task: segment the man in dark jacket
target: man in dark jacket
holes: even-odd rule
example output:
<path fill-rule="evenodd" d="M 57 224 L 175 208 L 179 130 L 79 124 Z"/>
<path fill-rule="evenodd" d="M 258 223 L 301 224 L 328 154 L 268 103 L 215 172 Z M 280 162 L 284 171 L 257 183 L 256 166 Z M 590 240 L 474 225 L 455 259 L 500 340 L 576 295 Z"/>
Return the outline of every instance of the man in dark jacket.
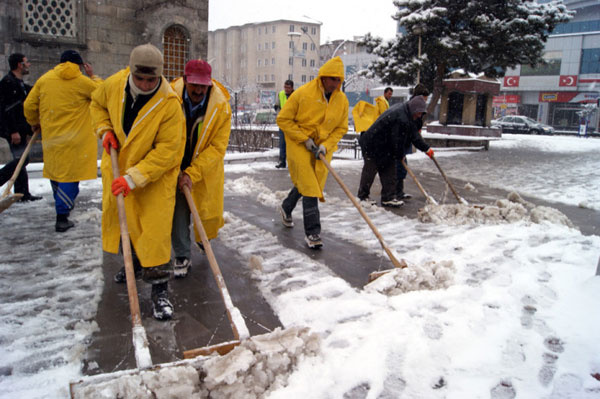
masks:
<path fill-rule="evenodd" d="M 370 190 L 376 174 L 379 174 L 382 187 L 381 196 L 381 205 L 391 207 L 398 207 L 404 205 L 403 201 L 396 199 L 396 186 L 395 165 L 396 161 L 400 161 L 405 155 L 405 149 L 411 142 L 421 151 L 426 152 L 429 157 L 433 157 L 433 151 L 430 147 L 422 138 L 419 133 L 422 118 L 426 111 L 426 104 L 422 96 L 418 96 L 405 103 L 397 104 L 391 107 L 378 118 L 369 129 L 361 134 L 359 141 L 364 159 L 364 163 L 361 175 L 358 196 L 361 201 L 368 201 Z"/>
<path fill-rule="evenodd" d="M 0 185 L 4 184 L 11 178 L 32 134 L 31 128 L 25 119 L 23 111 L 23 103 L 32 87 L 23 82 L 23 76 L 29 73 L 30 64 L 26 56 L 19 53 L 9 55 L 9 63 L 10 71 L 0 82 L 0 90 L 1 134 L 8 142 L 14 159 L 3 167 L 0 171 Z M 28 176 L 25 167 L 28 162 L 27 158 L 15 182 L 13 192 L 23 194 L 20 202 L 35 201 L 43 197 L 30 195 L 28 184 Z"/>

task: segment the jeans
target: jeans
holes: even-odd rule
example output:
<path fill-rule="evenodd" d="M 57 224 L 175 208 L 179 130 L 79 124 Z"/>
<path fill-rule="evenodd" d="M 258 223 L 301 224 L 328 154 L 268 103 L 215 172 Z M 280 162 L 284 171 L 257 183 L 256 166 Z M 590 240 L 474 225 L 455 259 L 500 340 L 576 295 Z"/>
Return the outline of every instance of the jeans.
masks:
<path fill-rule="evenodd" d="M 286 162 L 286 148 L 285 137 L 283 132 L 280 128 L 279 133 L 279 162 L 285 164 Z"/>
<path fill-rule="evenodd" d="M 282 207 L 286 214 L 291 215 L 300 198 L 302 197 L 304 230 L 306 235 L 319 235 L 321 230 L 320 217 L 320 213 L 318 207 L 318 197 L 303 197 L 295 186 L 289 193 L 282 203 Z"/>

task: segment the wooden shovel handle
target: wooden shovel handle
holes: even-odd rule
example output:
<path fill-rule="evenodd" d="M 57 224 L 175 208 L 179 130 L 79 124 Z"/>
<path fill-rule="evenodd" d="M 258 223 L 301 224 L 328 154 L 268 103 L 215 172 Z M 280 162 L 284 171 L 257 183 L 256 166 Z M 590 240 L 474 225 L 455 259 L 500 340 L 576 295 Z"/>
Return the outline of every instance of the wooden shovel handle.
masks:
<path fill-rule="evenodd" d="M 21 156 L 19 161 L 3 193 L 1 198 L 8 196 L 13 185 L 16 180 L 31 149 L 34 142 L 39 135 L 40 130 L 36 130 L 32 136 L 23 153 Z"/>
<path fill-rule="evenodd" d="M 121 193 L 116 196 L 122 246 L 126 277 L 126 281 L 133 327 L 142 326 L 140 312 L 137 289 L 132 257 L 131 245 L 126 216 L 124 200 L 123 194 Z M 120 176 L 117 151 L 111 147 L 110 153 L 112 166 L 113 180 Z"/>
<path fill-rule="evenodd" d="M 322 153 L 319 153 L 319 158 L 333 176 L 343 190 L 369 226 L 379 241 L 382 247 L 395 267 L 402 268 L 407 267 L 407 263 L 402 260 L 399 261 L 394 255 L 383 239 L 381 235 L 361 206 L 337 173 L 331 166 Z"/>
<path fill-rule="evenodd" d="M 184 185 L 182 190 L 184 194 L 193 217 L 197 229 L 200 235 L 208 261 L 223 300 L 233 333 L 235 340 L 245 339 L 249 337 L 249 333 L 238 309 L 233 304 L 226 285 L 215 256 L 205 231 L 190 191 L 189 187 Z"/>
<path fill-rule="evenodd" d="M 412 178 L 428 202 L 432 204 L 437 205 L 437 203 L 433 197 L 429 196 L 423 187 L 420 183 L 416 176 L 406 163 L 405 158 L 402 158 L 401 162 L 403 166 L 408 173 Z"/>
<path fill-rule="evenodd" d="M 459 195 L 452 184 L 451 183 L 439 164 L 434 155 L 431 158 L 440 172 L 446 182 L 450 188 L 458 202 L 464 204 L 468 204 L 466 200 L 459 196 Z"/>

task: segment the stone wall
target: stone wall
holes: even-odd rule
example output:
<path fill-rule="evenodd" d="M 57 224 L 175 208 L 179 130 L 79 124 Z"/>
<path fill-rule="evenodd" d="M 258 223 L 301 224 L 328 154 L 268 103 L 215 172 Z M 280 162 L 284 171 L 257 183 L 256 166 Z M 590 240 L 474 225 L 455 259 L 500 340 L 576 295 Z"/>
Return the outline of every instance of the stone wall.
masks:
<path fill-rule="evenodd" d="M 8 72 L 8 57 L 11 53 L 20 52 L 26 55 L 32 64 L 29 76 L 25 79 L 27 83 L 33 84 L 37 78 L 57 64 L 61 53 L 67 49 L 77 49 L 85 60 L 93 65 L 95 73 L 104 79 L 128 65 L 130 51 L 135 46 L 150 42 L 162 50 L 162 41 L 163 33 L 170 25 L 179 25 L 189 33 L 189 58 L 207 58 L 208 0 L 66 0 L 46 1 L 50 3 L 70 3 L 76 12 L 75 37 L 45 35 L 25 32 L 24 25 L 30 26 L 24 15 L 24 7 L 44 7 L 42 0 L 0 0 L 0 36 L 3 42 L 0 48 L 0 72 L 2 76 Z M 49 11 L 52 17 L 60 16 L 56 11 Z M 53 10 L 61 7 L 54 6 Z"/>

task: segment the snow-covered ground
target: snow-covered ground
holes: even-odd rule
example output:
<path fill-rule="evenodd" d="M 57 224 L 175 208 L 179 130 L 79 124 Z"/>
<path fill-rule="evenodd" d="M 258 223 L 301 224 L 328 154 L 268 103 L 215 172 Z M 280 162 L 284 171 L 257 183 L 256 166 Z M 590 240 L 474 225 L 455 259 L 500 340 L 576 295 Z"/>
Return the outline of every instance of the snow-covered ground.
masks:
<path fill-rule="evenodd" d="M 594 276 L 600 253 L 600 236 L 586 236 L 563 224 L 533 223 L 525 219 L 510 223 L 478 225 L 468 224 L 430 224 L 398 216 L 374 206 L 366 210 L 389 245 L 410 263 L 401 279 L 405 283 L 400 292 L 381 289 L 385 279 L 359 290 L 352 287 L 323 264 L 280 244 L 277 237 L 228 212 L 219 240 L 241 258 L 254 265 L 258 287 L 285 326 L 305 326 L 321 337 L 320 354 L 300 359 L 296 369 L 288 377 L 287 385 L 270 392 L 269 398 L 600 398 L 600 354 L 597 337 L 600 330 L 600 276 Z M 99 180 L 83 183 L 81 192 L 82 204 L 72 215 L 78 226 L 64 234 L 55 234 L 53 205 L 48 181 L 32 179 L 32 191 L 46 198 L 34 204 L 15 204 L 0 215 L 1 242 L 0 317 L 0 398 L 68 398 L 68 383 L 79 377 L 85 346 L 95 328 L 94 315 L 102 287 L 99 204 L 101 188 Z M 446 173 L 475 184 L 485 184 L 552 201 L 600 209 L 600 140 L 573 138 L 505 135 L 505 139 L 490 143 L 494 152 L 503 154 L 507 162 L 501 166 L 490 163 L 477 168 L 455 165 Z M 366 251 L 382 252 L 376 239 L 346 198 L 329 197 L 320 207 L 324 234 L 345 240 Z M 262 185 L 256 175 L 274 166 L 272 162 L 227 165 L 226 172 L 244 172 L 247 176 L 226 182 L 226 194 L 248 196 L 272 207 L 286 194 Z M 342 160 L 333 162 L 334 168 L 360 171 L 361 161 Z M 414 170 L 428 169 L 431 163 L 416 153 L 409 158 Z M 486 157 L 486 153 L 437 152 L 442 163 L 444 157 Z M 522 154 L 536 158 L 535 167 L 517 161 Z M 568 154 L 572 162 L 554 162 L 554 154 Z"/>

